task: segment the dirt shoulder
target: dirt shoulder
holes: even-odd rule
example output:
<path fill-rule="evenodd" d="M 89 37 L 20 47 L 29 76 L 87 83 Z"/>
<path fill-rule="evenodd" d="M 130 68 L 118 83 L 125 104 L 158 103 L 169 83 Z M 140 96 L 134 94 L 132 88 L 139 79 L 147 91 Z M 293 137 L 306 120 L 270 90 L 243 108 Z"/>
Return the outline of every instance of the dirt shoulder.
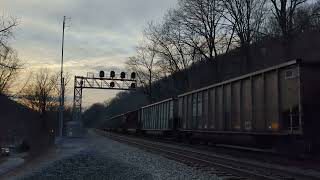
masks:
<path fill-rule="evenodd" d="M 0 174 L 0 179 L 7 179 L 16 175 L 18 175 L 27 171 L 28 171 L 28 168 L 32 168 L 33 167 L 37 164 L 42 161 L 49 156 L 49 158 L 51 153 L 52 155 L 56 148 L 57 147 L 53 146 L 41 152 L 39 152 L 38 156 L 31 155 L 33 156 L 28 155 L 23 158 L 24 159 L 24 163 L 7 172 L 3 174 Z"/>
<path fill-rule="evenodd" d="M 58 139 L 55 145 L 46 149 L 46 150 L 35 156 L 34 154 L 31 156 L 26 157 L 26 161 L 20 166 L 9 172 L 2 175 L 0 175 L 0 179 L 16 179 L 16 178 L 25 176 L 34 171 L 36 171 L 43 168 L 47 166 L 51 163 L 58 160 L 76 153 L 84 149 L 86 146 L 85 147 L 86 142 L 85 141 L 84 143 L 82 139 L 76 139 L 65 138 L 61 139 Z"/>

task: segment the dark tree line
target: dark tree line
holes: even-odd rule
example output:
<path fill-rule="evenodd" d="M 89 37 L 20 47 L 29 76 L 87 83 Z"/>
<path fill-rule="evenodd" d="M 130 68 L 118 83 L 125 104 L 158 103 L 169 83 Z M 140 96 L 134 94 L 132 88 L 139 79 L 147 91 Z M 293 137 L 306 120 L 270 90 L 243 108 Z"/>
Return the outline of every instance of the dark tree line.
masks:
<path fill-rule="evenodd" d="M 318 23 L 319 17 L 319 2 L 311 4 L 304 0 L 179 0 L 176 8 L 168 11 L 160 23 L 151 22 L 146 27 L 144 33 L 145 40 L 137 49 L 137 55 L 129 58 L 128 63 L 129 68 L 138 72 L 140 83 L 146 89 L 145 92 L 148 96 L 151 103 L 152 101 L 152 88 L 151 84 L 162 77 L 173 76 L 178 72 L 182 72 L 185 85 L 184 89 L 190 88 L 190 75 L 187 69 L 193 64 L 203 61 L 211 62 L 214 74 L 213 77 L 216 82 L 221 79 L 220 70 L 217 64 L 220 57 L 234 49 L 239 49 L 242 60 L 242 64 L 241 69 L 242 73 L 249 72 L 252 68 L 252 45 L 264 38 L 278 36 L 282 42 L 288 58 L 290 53 L 291 46 L 294 36 L 297 31 L 311 25 L 311 21 Z"/>

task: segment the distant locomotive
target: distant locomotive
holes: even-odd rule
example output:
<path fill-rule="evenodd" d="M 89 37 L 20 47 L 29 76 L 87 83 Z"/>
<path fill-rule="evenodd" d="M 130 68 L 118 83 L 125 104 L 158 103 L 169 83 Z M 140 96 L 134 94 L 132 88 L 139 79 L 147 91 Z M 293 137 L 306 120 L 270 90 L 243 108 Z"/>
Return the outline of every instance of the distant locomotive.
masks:
<path fill-rule="evenodd" d="M 169 135 L 177 137 L 216 143 L 244 144 L 248 145 L 271 146 L 284 150 L 309 152 L 313 149 L 319 148 L 320 140 L 320 121 L 317 113 L 320 107 L 320 63 L 305 63 L 299 60 L 295 60 L 258 71 L 180 95 L 176 98 L 169 99 L 143 107 L 137 110 L 120 115 L 109 120 L 121 119 L 120 124 L 117 128 L 123 131 L 131 131 L 152 134 Z"/>

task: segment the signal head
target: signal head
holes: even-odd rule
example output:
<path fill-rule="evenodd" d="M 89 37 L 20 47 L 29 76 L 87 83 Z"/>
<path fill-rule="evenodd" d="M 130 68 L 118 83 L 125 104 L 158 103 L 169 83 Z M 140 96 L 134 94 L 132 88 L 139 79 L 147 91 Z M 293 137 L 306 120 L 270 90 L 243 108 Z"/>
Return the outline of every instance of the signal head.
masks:
<path fill-rule="evenodd" d="M 131 74 L 131 79 L 135 79 L 136 78 L 136 74 L 137 73 L 133 72 Z"/>
<path fill-rule="evenodd" d="M 120 77 L 122 78 L 120 79 L 124 79 L 126 75 L 125 72 L 121 72 Z"/>
<path fill-rule="evenodd" d="M 100 71 L 99 73 L 99 77 L 102 78 L 104 78 L 105 75 L 104 71 Z"/>
<path fill-rule="evenodd" d="M 112 89 L 115 85 L 115 83 L 114 82 L 110 82 L 110 87 L 112 87 Z"/>

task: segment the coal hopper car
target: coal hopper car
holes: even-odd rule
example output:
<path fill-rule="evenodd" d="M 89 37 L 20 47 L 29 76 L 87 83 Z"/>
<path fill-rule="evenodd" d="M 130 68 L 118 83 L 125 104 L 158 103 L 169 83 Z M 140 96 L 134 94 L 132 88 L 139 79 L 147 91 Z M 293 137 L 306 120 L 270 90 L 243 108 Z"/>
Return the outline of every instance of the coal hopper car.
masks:
<path fill-rule="evenodd" d="M 167 135 L 172 134 L 176 127 L 177 108 L 177 101 L 175 98 L 171 98 L 146 106 L 142 107 L 139 111 L 139 124 L 141 131 L 148 134 Z"/>
<path fill-rule="evenodd" d="M 183 94 L 178 96 L 178 131 L 190 138 L 197 138 L 204 139 L 215 142 L 246 144 L 267 145 L 290 148 L 294 146 L 307 150 L 314 146 L 319 146 L 320 137 L 319 134 L 320 120 L 318 115 L 320 102 L 320 67 L 318 63 L 305 63 L 299 60 L 295 60 L 255 72 L 203 88 Z"/>
<path fill-rule="evenodd" d="M 108 119 L 104 125 L 104 130 L 110 131 L 121 132 L 125 133 L 130 132 L 134 133 L 139 129 L 138 118 L 138 114 L 139 110 L 134 110 L 136 111 L 131 111 L 115 116 Z"/>

